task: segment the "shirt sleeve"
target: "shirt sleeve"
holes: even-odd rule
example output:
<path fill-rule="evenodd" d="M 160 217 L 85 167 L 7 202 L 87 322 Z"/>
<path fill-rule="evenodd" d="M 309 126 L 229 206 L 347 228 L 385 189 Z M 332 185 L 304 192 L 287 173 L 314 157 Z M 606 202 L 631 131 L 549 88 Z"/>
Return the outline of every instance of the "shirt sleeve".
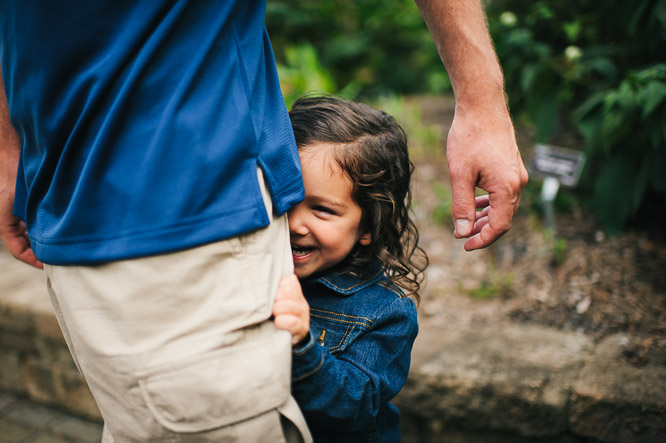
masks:
<path fill-rule="evenodd" d="M 418 331 L 416 308 L 413 301 L 407 297 L 396 299 L 381 311 L 368 330 L 358 336 L 344 350 L 332 355 L 327 348 L 316 343 L 311 336 L 308 344 L 293 352 L 292 383 L 292 393 L 309 420 L 320 426 L 352 431 L 364 428 L 372 420 L 376 418 L 382 405 L 387 404 L 402 388 L 408 376 L 411 350 Z"/>

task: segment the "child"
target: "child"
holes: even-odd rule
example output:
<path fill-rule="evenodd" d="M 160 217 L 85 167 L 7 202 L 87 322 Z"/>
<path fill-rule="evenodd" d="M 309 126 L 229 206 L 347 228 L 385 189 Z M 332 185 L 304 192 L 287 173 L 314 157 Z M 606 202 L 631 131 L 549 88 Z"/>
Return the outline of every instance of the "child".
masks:
<path fill-rule="evenodd" d="M 293 344 L 292 392 L 303 412 L 316 442 L 400 441 L 399 411 L 389 402 L 401 389 L 408 375 L 411 349 L 417 333 L 416 305 L 409 295 L 418 300 L 418 291 L 428 259 L 418 245 L 418 232 L 408 213 L 410 200 L 409 184 L 413 166 L 408 157 L 405 133 L 391 117 L 367 106 L 327 96 L 302 98 L 294 103 L 290 113 L 302 166 L 306 199 L 289 212 L 289 226 L 295 274 L 281 280 L 273 312 L 277 328 L 291 331 Z M 308 301 L 302 296 L 298 281 Z M 414 260 L 415 251 L 420 259 Z"/>

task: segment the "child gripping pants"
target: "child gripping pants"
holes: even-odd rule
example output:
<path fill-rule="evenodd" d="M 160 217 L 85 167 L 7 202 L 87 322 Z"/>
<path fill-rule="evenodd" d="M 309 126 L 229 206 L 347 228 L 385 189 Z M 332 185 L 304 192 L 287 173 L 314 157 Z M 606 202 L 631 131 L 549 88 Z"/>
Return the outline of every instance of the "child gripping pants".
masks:
<path fill-rule="evenodd" d="M 214 442 L 227 441 L 256 442 L 311 441 L 302 415 L 290 393 L 291 346 L 289 332 L 275 330 L 271 317 L 272 305 L 279 279 L 292 270 L 287 219 L 283 216 L 272 219 L 269 227 L 243 236 L 171 254 L 120 261 L 94 266 L 45 266 L 47 285 L 55 312 L 74 360 L 86 379 L 105 421 L 103 442 Z M 262 190 L 268 213 L 272 214 L 270 200 L 264 186 Z M 264 184 L 259 170 L 260 185 Z"/>

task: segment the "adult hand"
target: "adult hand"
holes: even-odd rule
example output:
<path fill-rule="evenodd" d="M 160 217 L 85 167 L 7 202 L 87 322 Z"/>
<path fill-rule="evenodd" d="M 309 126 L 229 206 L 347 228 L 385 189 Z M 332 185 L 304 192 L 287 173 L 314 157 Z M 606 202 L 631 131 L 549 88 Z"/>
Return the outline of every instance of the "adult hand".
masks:
<path fill-rule="evenodd" d="M 310 322 L 309 306 L 303 295 L 299 281 L 295 274 L 291 274 L 282 278 L 278 286 L 277 293 L 273 308 L 274 323 L 277 329 L 288 330 L 292 336 L 292 345 L 296 345 L 308 336 L 309 332 Z"/>
<path fill-rule="evenodd" d="M 11 200 L 8 196 L 9 192 L 5 189 L 0 189 L 0 239 L 12 256 L 21 261 L 38 268 L 43 268 L 43 264 L 36 258 L 30 244 L 30 242 L 24 222 L 12 214 L 13 198 L 13 190 L 11 193 Z"/>
<path fill-rule="evenodd" d="M 505 106 L 499 105 L 494 109 L 490 106 L 483 110 L 469 109 L 458 106 L 447 140 L 447 154 L 452 190 L 452 212 L 456 228 L 454 235 L 458 238 L 468 238 L 464 246 L 468 251 L 487 247 L 510 229 L 512 219 L 517 210 L 522 192 L 528 180 L 528 175 L 516 144 L 513 126 Z M 475 186 L 489 192 L 484 198 L 475 199 Z M 476 208 L 484 209 L 483 213 L 477 215 Z"/>
<path fill-rule="evenodd" d="M 25 223 L 12 213 L 14 198 L 14 188 L 16 180 L 16 173 L 18 162 L 18 156 L 15 150 L 7 149 L 5 150 L 0 150 L 0 239 L 12 256 L 23 262 L 38 268 L 43 268 L 43 264 L 36 258 L 31 247 Z"/>
<path fill-rule="evenodd" d="M 31 247 L 26 228 L 24 223 L 19 219 L 12 215 L 10 219 L 0 221 L 3 224 L 0 228 L 0 239 L 12 256 L 21 261 L 34 267 L 42 269 L 43 265 L 36 257 Z"/>
<path fill-rule="evenodd" d="M 454 120 L 447 140 L 447 155 L 452 188 L 452 211 L 456 226 L 455 237 L 468 239 L 465 243 L 465 250 L 479 249 L 491 244 L 510 228 L 512 218 L 517 209 L 522 191 L 527 181 L 527 175 L 516 144 L 514 131 L 505 100 L 503 75 L 491 41 L 481 0 L 416 0 L 450 78 L 457 104 Z M 476 220 L 474 192 L 477 186 L 488 192 L 488 212 L 484 217 Z"/>

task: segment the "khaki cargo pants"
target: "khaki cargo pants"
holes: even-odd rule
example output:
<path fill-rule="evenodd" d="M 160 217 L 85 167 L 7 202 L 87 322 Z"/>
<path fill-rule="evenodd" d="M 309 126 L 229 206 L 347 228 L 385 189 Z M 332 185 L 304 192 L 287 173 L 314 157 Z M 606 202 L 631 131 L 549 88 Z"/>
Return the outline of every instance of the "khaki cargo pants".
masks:
<path fill-rule="evenodd" d="M 275 330 L 270 315 L 279 278 L 292 270 L 287 220 L 284 216 L 273 220 L 268 228 L 236 238 L 173 254 L 122 261 L 96 266 L 46 266 L 47 284 L 55 311 L 74 360 L 85 377 L 105 421 L 103 442 L 256 442 L 311 441 L 301 413 L 290 394 L 291 347 L 289 333 Z M 271 215 L 270 201 L 263 186 L 264 200 Z"/>

